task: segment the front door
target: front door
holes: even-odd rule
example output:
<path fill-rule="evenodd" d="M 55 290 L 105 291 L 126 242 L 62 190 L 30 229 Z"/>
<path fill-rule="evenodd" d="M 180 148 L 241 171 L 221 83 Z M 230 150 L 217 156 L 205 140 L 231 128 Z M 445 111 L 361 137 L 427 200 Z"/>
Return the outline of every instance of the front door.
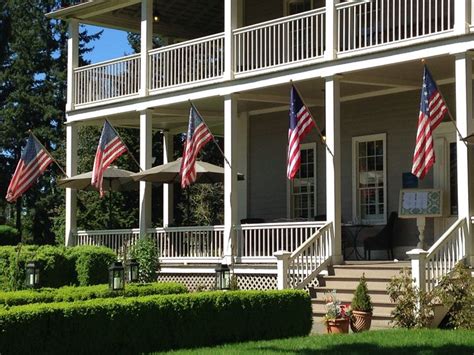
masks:
<path fill-rule="evenodd" d="M 435 131 L 434 136 L 434 142 L 436 158 L 436 162 L 434 166 L 434 188 L 438 188 L 443 191 L 444 207 L 444 217 L 440 218 L 435 218 L 434 225 L 434 240 L 436 241 L 457 219 L 458 211 L 457 196 L 457 162 L 456 139 L 456 133 L 455 128 L 452 122 L 441 123 Z"/>

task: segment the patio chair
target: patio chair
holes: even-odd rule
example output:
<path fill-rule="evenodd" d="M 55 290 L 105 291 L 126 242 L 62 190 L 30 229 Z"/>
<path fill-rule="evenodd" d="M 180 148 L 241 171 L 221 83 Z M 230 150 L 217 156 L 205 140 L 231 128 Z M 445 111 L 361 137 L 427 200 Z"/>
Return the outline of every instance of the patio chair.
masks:
<path fill-rule="evenodd" d="M 393 259 L 393 243 L 392 245 L 393 238 L 393 234 L 395 225 L 399 215 L 395 212 L 391 212 L 389 217 L 388 222 L 377 234 L 368 238 L 364 240 L 364 245 L 365 259 L 370 261 L 371 257 L 371 250 L 387 250 L 387 255 L 389 260 Z"/>

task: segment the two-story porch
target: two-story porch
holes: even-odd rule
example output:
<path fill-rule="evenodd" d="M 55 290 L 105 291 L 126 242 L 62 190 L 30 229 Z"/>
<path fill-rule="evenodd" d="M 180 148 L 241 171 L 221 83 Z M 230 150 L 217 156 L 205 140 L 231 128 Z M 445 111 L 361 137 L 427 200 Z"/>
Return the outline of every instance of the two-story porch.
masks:
<path fill-rule="evenodd" d="M 377 0 L 341 2 L 300 2 L 303 10 L 311 3 L 314 9 L 290 15 L 294 1 L 278 7 L 271 1 L 241 4 L 237 1 L 207 3 L 208 13 L 189 6 L 177 7 L 186 13 L 197 16 L 194 27 L 166 22 L 174 7 L 150 1 L 116 2 L 109 9 L 106 2 L 89 2 L 56 12 L 54 16 L 69 19 L 71 28 L 68 88 L 68 174 L 75 175 L 77 127 L 109 118 L 115 125 L 140 128 L 140 162 L 143 169 L 151 167 L 151 131 L 157 128 L 165 132 L 165 162 L 172 154 L 170 136 L 186 131 L 188 100 L 195 101 L 214 134 L 223 134 L 226 155 L 233 167 L 225 166 L 225 220 L 223 226 L 170 228 L 173 203 L 169 186 L 164 186 L 163 227 L 150 228 L 150 184 L 140 183 L 140 227 L 127 231 L 77 231 L 75 220 L 75 191 L 67 190 L 66 240 L 70 244 L 107 244 L 119 250 L 125 237 L 131 240 L 147 233 L 155 238 L 163 264 L 162 275 L 192 275 L 194 279 L 211 280 L 217 262 L 233 263 L 235 272 L 253 281 L 250 287 L 262 287 L 257 280 L 264 280 L 269 288 L 277 286 L 277 251 L 284 250 L 294 253 L 284 267 L 290 271 L 283 283 L 294 285 L 291 277 L 306 282 L 328 264 L 343 261 L 341 222 L 359 220 L 376 226 L 385 224 L 389 213 L 397 210 L 402 173 L 410 171 L 416 131 L 422 70 L 420 59 L 426 58 L 456 118 L 456 126 L 464 137 L 472 132 L 472 62 L 469 52 L 474 46 L 474 37 L 470 32 L 470 1 L 440 1 Z M 457 138 L 451 123 L 447 122 L 436 138 L 438 162 L 431 175 L 421 183 L 421 187 L 439 187 L 447 194 L 446 216 L 428 226 L 427 237 L 430 244 L 443 235 L 453 221 L 471 216 L 472 183 L 469 174 L 469 148 Z M 141 53 L 112 61 L 77 68 L 77 28 L 79 21 L 141 31 Z M 300 176 L 292 184 L 285 179 L 289 93 L 289 81 L 295 82 L 313 112 L 318 124 L 325 132 L 327 149 L 315 134 L 309 136 L 303 147 L 305 159 Z M 416 246 L 417 230 L 413 221 L 399 221 L 396 256 L 403 258 L 406 251 Z M 191 40 L 152 49 L 152 33 Z M 453 259 L 458 260 L 472 254 L 469 233 L 466 248 Z M 245 218 L 261 218 L 264 224 L 241 224 Z M 160 10 L 160 23 L 153 25 L 154 10 Z M 245 181 L 237 181 L 237 171 L 246 175 Z M 459 228 L 446 236 L 457 239 Z M 324 223 L 312 222 L 315 216 L 325 219 Z M 197 33 L 207 37 L 194 38 Z"/>

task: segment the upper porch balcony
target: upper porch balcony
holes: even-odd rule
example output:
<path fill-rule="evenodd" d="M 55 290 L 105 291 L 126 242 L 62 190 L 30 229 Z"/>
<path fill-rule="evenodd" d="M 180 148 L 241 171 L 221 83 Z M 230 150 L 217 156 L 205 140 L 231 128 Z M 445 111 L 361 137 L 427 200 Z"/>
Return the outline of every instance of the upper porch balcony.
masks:
<path fill-rule="evenodd" d="M 213 17 L 218 19 L 214 25 L 202 28 L 202 34 L 224 27 L 224 31 L 174 44 L 146 50 L 139 53 L 108 61 L 80 67 L 72 65 L 72 74 L 70 78 L 70 110 L 82 108 L 188 88 L 290 69 L 304 65 L 308 65 L 416 44 L 468 33 L 472 28 L 465 24 L 470 22 L 471 1 L 437 0 L 360 0 L 339 2 L 326 1 L 326 6 L 299 13 L 241 27 L 237 27 L 237 22 L 252 22 L 242 20 L 249 17 L 248 13 L 240 14 L 240 21 L 230 15 L 234 20 L 222 20 L 223 5 L 213 8 Z M 67 12 L 82 11 L 80 7 L 97 6 L 97 2 L 91 1 L 69 8 L 60 10 L 52 15 L 68 19 Z M 177 28 L 166 24 L 151 31 L 170 35 L 173 30 L 179 36 L 187 35 Z M 116 3 L 134 3 L 133 11 L 124 9 L 122 15 L 140 11 L 139 1 L 122 1 Z M 103 16 L 104 25 L 120 27 L 119 23 Z M 459 12 L 465 15 L 464 27 L 456 25 Z M 132 30 L 137 29 L 123 21 L 122 29 Z M 141 33 L 145 30 L 143 26 L 143 3 Z M 115 2 L 108 7 L 119 7 Z M 98 23 L 88 19 L 83 22 Z"/>

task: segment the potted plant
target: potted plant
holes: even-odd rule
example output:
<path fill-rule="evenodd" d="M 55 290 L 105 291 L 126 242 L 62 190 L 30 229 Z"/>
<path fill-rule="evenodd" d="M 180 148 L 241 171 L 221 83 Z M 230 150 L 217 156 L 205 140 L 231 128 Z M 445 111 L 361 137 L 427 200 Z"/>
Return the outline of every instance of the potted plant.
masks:
<path fill-rule="evenodd" d="M 327 333 L 348 333 L 349 329 L 349 324 L 351 313 L 350 306 L 342 304 L 337 298 L 335 289 L 332 292 L 325 294 L 326 308 L 326 313 L 324 317 L 324 322 L 326 326 Z"/>
<path fill-rule="evenodd" d="M 368 293 L 367 283 L 364 274 L 363 274 L 355 291 L 351 304 L 352 311 L 351 320 L 351 328 L 353 332 L 360 332 L 365 331 L 370 329 L 372 317 L 373 305 L 369 294 Z"/>

